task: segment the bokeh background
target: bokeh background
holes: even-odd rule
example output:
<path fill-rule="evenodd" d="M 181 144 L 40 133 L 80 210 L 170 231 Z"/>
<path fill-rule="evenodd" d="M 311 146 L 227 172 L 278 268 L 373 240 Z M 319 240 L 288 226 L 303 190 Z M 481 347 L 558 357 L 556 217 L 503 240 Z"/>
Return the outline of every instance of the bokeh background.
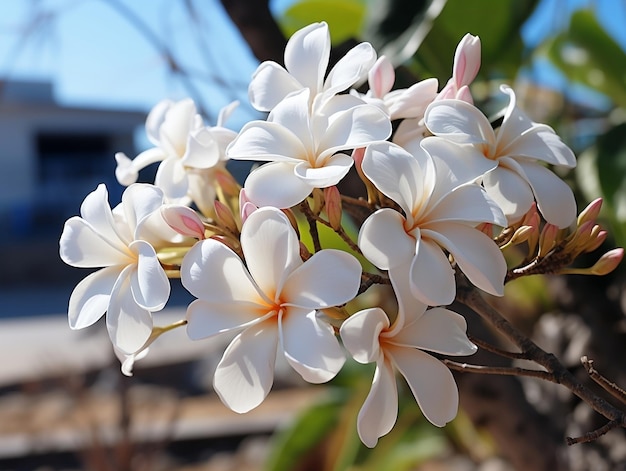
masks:
<path fill-rule="evenodd" d="M 412 400 L 404 400 L 396 429 L 371 452 L 363 448 L 356 437 L 355 416 L 368 390 L 371 372 L 353 364 L 328 386 L 307 387 L 280 364 L 274 391 L 258 410 L 243 416 L 229 412 L 211 391 L 211 375 L 224 344 L 217 342 L 190 342 L 181 331 L 158 340 L 132 378 L 122 377 L 101 324 L 81 333 L 68 330 L 65 311 L 71 290 L 86 272 L 65 266 L 58 258 L 58 240 L 64 220 L 78 213 L 82 199 L 100 183 L 106 182 L 113 206 L 124 189 L 114 179 L 114 152 L 123 151 L 132 157 L 149 146 L 143 126 L 149 109 L 162 99 L 193 98 L 208 124 L 214 124 L 220 109 L 236 99 L 241 104 L 227 124 L 236 131 L 249 120 L 263 117 L 248 105 L 247 84 L 260 60 L 281 61 L 286 38 L 302 26 L 321 19 L 330 23 L 335 59 L 358 41 L 369 41 L 398 67 L 396 87 L 407 86 L 422 78 L 437 77 L 443 85 L 450 76 L 455 45 L 467 31 L 482 37 L 482 68 L 472 90 L 479 107 L 493 113 L 503 106 L 497 87 L 503 82 L 514 86 L 522 108 L 535 120 L 550 124 L 579 156 L 577 169 L 563 176 L 574 188 L 581 208 L 595 197 L 604 197 L 602 221 L 611 234 L 602 250 L 626 244 L 626 2 L 609 0 L 301 0 L 253 1 L 239 0 L 1 0 L 0 5 L 0 431 L 0 470 L 542 470 L 626 470 L 626 440 L 622 430 L 614 430 L 593 444 L 566 447 L 564 436 L 579 435 L 602 424 L 588 408 L 557 387 L 509 378 L 458 376 L 462 409 L 457 420 L 443 430 L 428 425 Z M 597 366 L 618 384 L 626 385 L 624 269 L 602 279 L 533 277 L 511 283 L 501 307 L 506 316 L 583 378 L 580 356 L 593 356 Z M 159 317 L 164 322 L 181 318 L 191 297 L 175 282 L 171 301 Z M 472 334 L 487 336 L 491 334 L 467 312 Z M 249 168 L 232 164 L 232 172 L 243 180 Z M 141 174 L 146 182 L 154 175 L 154 167 Z M 479 360 L 489 365 L 499 361 L 486 355 Z"/>

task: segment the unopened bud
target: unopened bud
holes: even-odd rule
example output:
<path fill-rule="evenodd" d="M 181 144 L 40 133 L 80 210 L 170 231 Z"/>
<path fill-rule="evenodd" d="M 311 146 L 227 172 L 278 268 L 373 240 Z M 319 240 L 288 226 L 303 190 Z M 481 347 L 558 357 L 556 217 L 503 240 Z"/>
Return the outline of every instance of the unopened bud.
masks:
<path fill-rule="evenodd" d="M 592 274 L 601 276 L 609 273 L 615 270 L 624 257 L 624 249 L 620 247 L 620 248 L 613 249 L 607 252 L 592 266 L 590 270 Z"/>
<path fill-rule="evenodd" d="M 226 169 L 220 168 L 216 168 L 214 172 L 216 184 L 221 188 L 225 196 L 232 197 L 238 196 L 241 189 L 241 187 L 230 173 Z"/>
<path fill-rule="evenodd" d="M 295 231 L 296 231 L 299 240 L 300 236 L 300 233 L 298 224 L 297 219 L 291 209 L 282 209 L 282 212 L 286 215 Z"/>
<path fill-rule="evenodd" d="M 389 60 L 384 56 L 379 57 L 375 64 L 373 65 L 368 74 L 368 82 L 372 96 L 380 99 L 390 92 L 393 86 L 395 79 L 395 72 L 393 66 Z"/>
<path fill-rule="evenodd" d="M 541 258 L 546 256 L 556 245 L 556 240 L 559 230 L 558 226 L 548 223 L 546 223 L 540 235 L 539 240 L 539 257 Z"/>
<path fill-rule="evenodd" d="M 516 245 L 527 241 L 530 237 L 536 230 L 534 227 L 528 226 L 520 226 L 514 233 L 509 242 L 512 245 Z"/>
<path fill-rule="evenodd" d="M 164 221 L 175 231 L 183 236 L 190 237 L 201 240 L 205 238 L 205 230 L 204 225 L 197 213 L 192 209 L 186 206 L 180 205 L 163 205 L 160 210 Z"/>
<path fill-rule="evenodd" d="M 342 225 L 342 208 L 341 195 L 335 185 L 324 189 L 325 207 L 329 222 L 331 226 L 334 230 L 339 230 Z"/>
<path fill-rule="evenodd" d="M 472 35 L 468 33 L 462 38 L 457 47 L 455 53 L 453 67 L 453 77 L 455 85 L 459 90 L 462 86 L 471 84 L 478 73 L 481 63 L 481 42 L 479 37 Z"/>
<path fill-rule="evenodd" d="M 227 230 L 233 234 L 238 234 L 238 228 L 233 215 L 232 211 L 224 204 L 218 200 L 214 200 L 214 208 L 216 216 L 217 221 L 221 227 Z"/>
<path fill-rule="evenodd" d="M 590 221 L 595 222 L 600 212 L 602 206 L 603 200 L 602 198 L 598 198 L 593 201 L 585 208 L 581 211 L 577 219 L 577 226 L 581 226 L 584 222 Z"/>
<path fill-rule="evenodd" d="M 600 230 L 595 237 L 595 240 L 590 243 L 587 247 L 587 252 L 591 252 L 599 248 L 602 244 L 606 240 L 608 236 L 608 232 L 605 230 Z"/>

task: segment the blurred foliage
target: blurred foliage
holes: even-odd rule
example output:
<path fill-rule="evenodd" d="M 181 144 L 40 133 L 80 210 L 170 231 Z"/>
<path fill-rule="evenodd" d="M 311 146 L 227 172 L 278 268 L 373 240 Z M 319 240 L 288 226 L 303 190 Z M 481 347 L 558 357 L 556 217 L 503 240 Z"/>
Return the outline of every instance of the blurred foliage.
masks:
<path fill-rule="evenodd" d="M 360 37 L 366 12 L 366 6 L 364 0 L 303 0 L 289 6 L 278 20 L 281 29 L 286 37 L 290 37 L 298 30 L 316 21 L 326 21 L 329 25 L 332 44 L 336 45 L 353 38 Z"/>

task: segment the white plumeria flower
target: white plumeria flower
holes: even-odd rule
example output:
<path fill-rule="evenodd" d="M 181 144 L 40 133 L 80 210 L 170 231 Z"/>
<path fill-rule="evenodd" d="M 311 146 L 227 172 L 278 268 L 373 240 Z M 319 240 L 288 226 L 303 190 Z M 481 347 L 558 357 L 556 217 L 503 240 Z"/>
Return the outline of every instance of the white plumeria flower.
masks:
<path fill-rule="evenodd" d="M 322 250 L 303 263 L 300 257 L 299 242 L 295 231 L 284 214 L 275 208 L 260 208 L 248 216 L 241 230 L 241 245 L 246 264 L 227 246 L 213 239 L 207 239 L 195 245 L 184 258 L 181 269 L 182 284 L 197 298 L 187 309 L 188 335 L 194 340 L 231 332 L 238 332 L 226 350 L 215 372 L 214 387 L 222 401 L 232 410 L 241 413 L 249 411 L 259 405 L 267 395 L 273 382 L 275 360 L 278 348 L 283 352 L 289 364 L 308 382 L 321 383 L 332 379 L 343 366 L 345 357 L 331 326 L 320 318 L 318 310 L 346 303 L 356 295 L 360 286 L 361 265 L 351 254 L 336 250 Z"/>
<path fill-rule="evenodd" d="M 207 177 L 213 168 L 222 165 L 226 159 L 225 154 L 226 147 L 236 136 L 235 132 L 224 127 L 224 123 L 239 103 L 235 101 L 221 110 L 215 127 L 205 127 L 201 116 L 197 113 L 195 104 L 190 98 L 179 101 L 163 100 L 152 109 L 148 116 L 146 123 L 147 137 L 156 146 L 141 153 L 132 160 L 122 153 L 117 153 L 115 157 L 117 162 L 116 176 L 121 185 L 129 185 L 137 181 L 140 170 L 155 162 L 160 162 L 155 179 L 155 185 L 163 190 L 168 202 L 185 204 L 192 200 L 203 208 L 209 208 L 215 196 L 213 189 L 207 182 Z"/>
<path fill-rule="evenodd" d="M 437 97 L 438 80 L 434 78 L 423 80 L 406 89 L 392 90 L 395 79 L 395 72 L 392 64 L 386 56 L 381 56 L 370 70 L 368 74 L 369 91 L 365 94 L 360 94 L 352 89 L 351 93 L 362 98 L 365 102 L 377 105 L 387 113 L 391 120 L 406 119 L 422 119 L 427 106 Z"/>
<path fill-rule="evenodd" d="M 359 436 L 364 444 L 372 449 L 380 437 L 390 432 L 396 422 L 398 410 L 398 399 L 395 372 L 399 372 L 404 377 L 425 417 L 436 426 L 442 427 L 456 417 L 459 398 L 456 383 L 449 369 L 440 361 L 422 350 L 448 355 L 463 356 L 474 354 L 477 349 L 467 338 L 465 318 L 454 312 L 443 308 L 432 308 L 427 310 L 427 306 L 412 297 L 407 277 L 392 278 L 392 283 L 398 297 L 399 305 L 398 315 L 391 325 L 387 314 L 380 308 L 370 308 L 355 313 L 342 324 L 340 333 L 344 346 L 357 362 L 364 363 L 376 362 L 376 366 L 371 389 L 358 415 L 357 428 Z"/>
<path fill-rule="evenodd" d="M 310 24 L 296 32 L 288 41 L 284 54 L 285 68 L 273 61 L 263 62 L 256 70 L 249 86 L 249 96 L 251 104 L 260 111 L 270 111 L 289 94 L 307 88 L 310 92 L 310 104 L 320 94 L 323 101 L 349 88 L 364 78 L 376 60 L 376 50 L 368 43 L 360 43 L 349 51 L 336 64 L 325 77 L 326 71 L 329 63 L 331 43 L 328 25 L 324 22 Z"/>
<path fill-rule="evenodd" d="M 164 307 L 170 295 L 170 283 L 157 257 L 155 249 L 163 241 L 155 231 L 155 218 L 160 219 L 159 210 L 164 200 L 162 191 L 152 185 L 133 184 L 124 191 L 121 203 L 112 210 L 108 204 L 106 187 L 101 185 L 86 197 L 81 207 L 81 217 L 75 216 L 66 221 L 60 240 L 60 255 L 62 260 L 69 265 L 82 268 L 103 268 L 89 275 L 76 286 L 70 297 L 68 315 L 70 328 L 81 329 L 92 325 L 106 312 L 106 324 L 114 347 L 124 354 L 133 354 L 141 348 L 151 335 L 153 324 L 151 312 L 158 311 Z M 176 235 L 164 225 L 163 234 Z"/>
<path fill-rule="evenodd" d="M 539 210 L 548 222 L 562 228 L 569 226 L 576 219 L 576 202 L 570 187 L 542 163 L 571 168 L 576 166 L 575 155 L 549 126 L 531 121 L 516 105 L 514 90 L 502 85 L 501 91 L 509 95 L 510 101 L 504 115 L 502 125 L 494 131 L 487 117 L 473 105 L 459 100 L 448 100 L 436 101 L 428 107 L 425 116 L 426 125 L 437 138 L 426 138 L 421 145 L 432 155 L 448 159 L 453 166 L 453 160 L 462 165 L 469 164 L 483 173 L 482 183 L 490 197 L 498 203 L 511 223 L 519 221 L 527 212 L 535 199 Z M 467 178 L 481 177 L 469 171 Z"/>
<path fill-rule="evenodd" d="M 279 208 L 289 208 L 303 201 L 314 188 L 324 188 L 335 185 L 346 175 L 353 164 L 352 156 L 339 151 L 361 147 L 386 139 L 391 133 L 391 124 L 387 115 L 375 106 L 365 104 L 356 97 L 345 95 L 334 97 L 311 113 L 308 104 L 310 92 L 304 89 L 289 96 L 279 103 L 269 115 L 267 121 L 253 121 L 245 125 L 227 150 L 228 157 L 233 159 L 271 162 L 252 171 L 244 184 L 247 198 L 257 206 L 273 206 Z"/>
<path fill-rule="evenodd" d="M 379 209 L 365 221 L 360 230 L 358 243 L 364 255 L 378 268 L 395 272 L 397 277 L 408 276 L 414 296 L 431 306 L 447 305 L 453 302 L 456 292 L 454 272 L 444 250 L 451 254 L 459 267 L 476 286 L 493 295 L 502 295 L 506 264 L 501 252 L 492 239 L 474 227 L 483 221 L 503 226 L 506 222 L 501 210 L 487 196 L 479 185 L 472 183 L 459 184 L 443 161 L 435 161 L 424 152 L 414 155 L 391 143 L 381 143 L 368 146 L 362 164 L 363 172 L 381 192 L 398 204 L 405 214 L 390 208 Z"/>

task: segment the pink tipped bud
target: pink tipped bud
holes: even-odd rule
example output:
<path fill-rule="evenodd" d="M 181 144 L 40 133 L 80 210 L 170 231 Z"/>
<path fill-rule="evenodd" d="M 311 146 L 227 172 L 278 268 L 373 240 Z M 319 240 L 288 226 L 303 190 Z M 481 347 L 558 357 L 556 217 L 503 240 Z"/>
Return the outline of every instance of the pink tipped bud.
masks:
<path fill-rule="evenodd" d="M 361 172 L 361 168 L 366 148 L 365 150 L 364 146 L 363 148 L 357 148 L 353 150 L 352 157 L 355 163 L 356 168 Z"/>
<path fill-rule="evenodd" d="M 214 207 L 217 221 L 222 227 L 226 229 L 230 232 L 234 234 L 238 234 L 238 229 L 233 215 L 231 210 L 224 204 L 218 200 L 214 200 Z"/>
<path fill-rule="evenodd" d="M 558 226 L 548 223 L 546 223 L 540 235 L 539 240 L 539 256 L 543 257 L 554 248 L 556 244 L 556 240 L 559 230 Z"/>
<path fill-rule="evenodd" d="M 388 93 L 391 91 L 395 80 L 395 72 L 393 66 L 389 60 L 383 55 L 376 62 L 370 70 L 368 74 L 368 81 L 371 93 L 372 93 L 373 97 L 381 99 Z"/>
<path fill-rule="evenodd" d="M 342 223 L 342 207 L 341 196 L 336 186 L 333 186 L 324 188 L 325 209 L 331 226 L 334 230 L 340 230 Z"/>
<path fill-rule="evenodd" d="M 592 274 L 601 276 L 609 273 L 615 270 L 624 257 L 624 248 L 617 248 L 611 250 L 607 252 L 592 266 L 590 270 Z"/>
<path fill-rule="evenodd" d="M 223 191 L 226 196 L 238 196 L 241 187 L 230 173 L 226 169 L 217 168 L 214 172 L 216 182 L 217 186 L 221 187 Z"/>
<path fill-rule="evenodd" d="M 481 45 L 480 38 L 472 35 L 468 33 L 462 38 L 457 47 L 455 52 L 453 68 L 453 79 L 456 86 L 457 90 L 466 85 L 470 85 L 478 73 L 481 63 Z"/>
<path fill-rule="evenodd" d="M 243 224 L 250 214 L 251 214 L 259 208 L 255 204 L 250 201 L 246 194 L 245 189 L 241 189 L 239 196 L 239 201 L 240 215 L 242 223 Z"/>
<path fill-rule="evenodd" d="M 168 225 L 175 231 L 183 236 L 190 237 L 201 240 L 205 238 L 205 232 L 203 223 L 197 213 L 189 207 L 180 205 L 164 205 L 160 210 L 163 218 Z"/>
<path fill-rule="evenodd" d="M 470 104 L 474 103 L 469 87 L 467 85 L 463 85 L 457 92 L 455 96 L 456 99 L 459 100 L 464 101 Z"/>
<path fill-rule="evenodd" d="M 603 200 L 602 198 L 598 198 L 593 201 L 584 209 L 580 213 L 577 219 L 577 226 L 580 226 L 587 221 L 591 221 L 595 222 L 600 212 L 602 206 Z"/>
<path fill-rule="evenodd" d="M 535 227 L 539 226 L 540 219 L 535 202 L 533 202 L 530 208 L 525 215 L 522 222 L 522 225 L 526 225 Z"/>
<path fill-rule="evenodd" d="M 600 230 L 596 235 L 594 240 L 587 245 L 587 252 L 591 252 L 595 250 L 601 246 L 607 238 L 609 233 L 605 230 Z"/>

